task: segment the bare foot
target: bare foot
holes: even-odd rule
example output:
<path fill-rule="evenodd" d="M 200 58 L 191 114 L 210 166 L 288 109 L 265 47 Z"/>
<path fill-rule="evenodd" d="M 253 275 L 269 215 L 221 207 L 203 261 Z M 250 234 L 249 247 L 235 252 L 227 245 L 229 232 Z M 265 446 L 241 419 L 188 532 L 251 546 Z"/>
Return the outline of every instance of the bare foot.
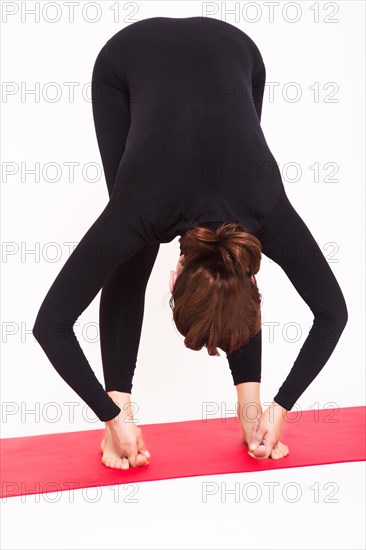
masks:
<path fill-rule="evenodd" d="M 245 407 L 240 406 L 240 404 L 238 401 L 237 408 L 237 414 L 240 420 L 243 441 L 249 450 L 249 444 L 251 440 L 251 435 L 255 420 L 254 418 L 249 418 L 245 417 Z M 267 458 L 280 459 L 289 454 L 288 446 L 284 444 L 279 440 L 273 448 L 269 457 Z M 262 459 L 266 456 L 267 452 L 266 446 L 260 443 L 254 451 L 249 451 L 249 455 L 253 458 Z M 258 404 L 257 409 L 258 415 L 262 415 L 262 407 Z M 240 409 L 242 413 L 240 416 Z"/>
<path fill-rule="evenodd" d="M 279 440 L 276 445 L 272 449 L 270 456 L 267 458 L 280 459 L 289 454 L 288 446 L 284 444 Z M 260 444 L 254 451 L 249 451 L 248 454 L 253 458 L 261 459 L 265 457 L 267 453 L 267 449 L 264 444 Z M 247 441 L 243 436 L 243 440 L 249 449 Z"/>
<path fill-rule="evenodd" d="M 143 441 L 141 428 L 135 424 L 131 410 L 130 394 L 115 391 L 107 393 L 111 396 L 121 409 L 121 413 L 116 418 L 106 422 L 106 431 L 101 443 L 100 448 L 102 455 L 102 463 L 107 467 L 119 469 L 129 469 L 129 467 L 140 467 L 149 464 L 150 454 L 146 448 Z"/>
<path fill-rule="evenodd" d="M 128 458 L 120 453 L 114 443 L 110 427 L 106 424 L 106 431 L 100 446 L 102 454 L 102 458 L 101 460 L 104 465 L 108 467 L 120 469 L 128 469 L 130 465 Z M 141 436 L 141 428 L 137 427 L 136 424 L 128 423 L 123 427 L 123 431 L 126 442 L 130 440 L 134 440 L 137 441 Z M 149 463 L 147 455 L 145 455 L 139 452 L 136 457 L 131 466 L 143 466 Z M 130 448 L 126 445 L 126 453 L 130 452 Z"/>

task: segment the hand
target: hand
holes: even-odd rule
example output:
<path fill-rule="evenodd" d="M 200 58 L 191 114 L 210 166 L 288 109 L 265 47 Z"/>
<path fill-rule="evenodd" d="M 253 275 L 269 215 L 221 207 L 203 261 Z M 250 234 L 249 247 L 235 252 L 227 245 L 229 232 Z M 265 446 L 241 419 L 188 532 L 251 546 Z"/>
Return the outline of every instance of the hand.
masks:
<path fill-rule="evenodd" d="M 117 422 L 106 421 L 113 448 L 119 456 L 123 458 L 125 465 L 136 467 L 140 467 L 149 464 L 150 454 L 146 448 L 143 441 L 141 428 L 134 423 L 129 423 L 125 424 L 122 419 Z"/>
<path fill-rule="evenodd" d="M 150 454 L 146 448 L 143 440 L 141 428 L 136 425 L 131 407 L 130 394 L 125 392 L 109 391 L 108 393 L 110 397 L 115 400 L 120 407 L 121 411 L 115 418 L 105 422 L 106 426 L 106 440 L 109 447 L 109 454 L 112 454 L 114 460 L 116 456 L 121 458 L 124 466 L 140 467 L 149 464 Z"/>
<path fill-rule="evenodd" d="M 287 411 L 280 405 L 273 401 L 257 420 L 253 427 L 251 434 L 251 439 L 249 446 L 248 454 L 255 458 L 261 459 L 270 457 L 273 449 L 278 442 L 281 434 L 283 422 Z"/>

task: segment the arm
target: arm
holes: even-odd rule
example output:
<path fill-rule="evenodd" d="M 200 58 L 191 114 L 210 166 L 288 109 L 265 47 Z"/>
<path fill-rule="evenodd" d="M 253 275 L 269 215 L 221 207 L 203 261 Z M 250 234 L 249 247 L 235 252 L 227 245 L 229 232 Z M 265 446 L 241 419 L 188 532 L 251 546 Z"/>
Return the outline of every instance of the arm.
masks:
<path fill-rule="evenodd" d="M 315 378 L 324 366 L 331 355 L 347 323 L 348 315 L 346 303 L 342 292 L 334 274 L 308 227 L 293 207 L 284 190 L 282 195 L 256 234 L 257 238 L 261 241 L 263 253 L 278 264 L 282 268 L 297 291 L 314 315 L 313 324 L 286 379 L 275 396 L 274 401 L 285 409 L 291 410 L 295 403 Z"/>
<path fill-rule="evenodd" d="M 262 329 L 245 344 L 230 354 L 226 354 L 233 380 L 234 386 L 244 382 L 261 382 L 261 371 L 262 349 Z"/>
<path fill-rule="evenodd" d="M 102 421 L 110 420 L 118 415 L 120 410 L 101 385 L 90 366 L 80 346 L 73 329 L 73 324 L 90 303 L 116 268 L 148 244 L 154 241 L 154 232 L 143 206 L 135 195 L 126 190 L 115 188 L 109 202 L 96 220 L 88 230 L 63 266 L 47 293 L 41 305 L 34 324 L 33 333 L 57 372 Z"/>

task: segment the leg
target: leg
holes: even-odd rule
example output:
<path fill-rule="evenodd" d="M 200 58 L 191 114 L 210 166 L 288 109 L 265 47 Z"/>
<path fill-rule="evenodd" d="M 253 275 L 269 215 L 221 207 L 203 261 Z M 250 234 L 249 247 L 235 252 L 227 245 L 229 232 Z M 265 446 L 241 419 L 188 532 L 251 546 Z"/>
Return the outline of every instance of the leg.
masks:
<path fill-rule="evenodd" d="M 114 390 L 131 393 L 133 376 L 136 365 L 136 360 L 142 327 L 146 287 L 160 247 L 160 243 L 150 243 L 129 259 L 118 266 L 104 282 L 101 294 L 99 316 L 101 353 L 106 391 Z M 113 192 L 120 161 L 123 155 L 130 125 L 129 92 L 125 82 L 118 81 L 116 70 L 111 66 L 106 44 L 98 54 L 93 70 L 92 81 L 92 96 L 93 116 L 97 140 L 102 161 L 109 195 Z"/>
<path fill-rule="evenodd" d="M 117 267 L 103 285 L 100 302 L 100 337 L 103 368 L 106 391 L 117 391 L 131 393 L 132 385 L 141 333 L 143 318 L 146 287 L 161 243 L 153 243 L 147 245 L 126 261 Z"/>

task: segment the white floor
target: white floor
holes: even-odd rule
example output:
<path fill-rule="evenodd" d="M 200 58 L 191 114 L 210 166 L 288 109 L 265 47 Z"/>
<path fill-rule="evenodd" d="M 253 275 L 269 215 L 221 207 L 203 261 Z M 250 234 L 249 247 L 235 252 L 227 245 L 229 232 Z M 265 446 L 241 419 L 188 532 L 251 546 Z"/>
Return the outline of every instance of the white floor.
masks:
<path fill-rule="evenodd" d="M 268 549 L 299 549 L 353 550 L 365 548 L 365 501 L 364 496 L 365 462 L 356 462 L 251 473 L 204 476 L 122 485 L 11 498 L 2 503 L 2 549 L 129 549 Z"/>

